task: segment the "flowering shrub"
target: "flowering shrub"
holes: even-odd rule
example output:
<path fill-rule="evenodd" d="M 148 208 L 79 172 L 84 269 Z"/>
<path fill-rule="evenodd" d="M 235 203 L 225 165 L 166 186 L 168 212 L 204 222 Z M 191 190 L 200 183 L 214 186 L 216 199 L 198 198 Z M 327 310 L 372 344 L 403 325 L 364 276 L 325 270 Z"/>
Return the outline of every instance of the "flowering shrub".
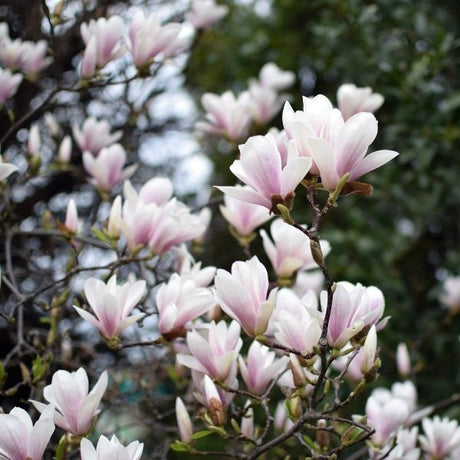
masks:
<path fill-rule="evenodd" d="M 376 111 L 383 105 L 385 95 L 348 83 L 337 88 L 337 106 L 325 95 L 302 96 L 302 110 L 295 110 L 301 99 L 284 93 L 296 82 L 296 74 L 268 61 L 248 83 L 247 91 L 202 94 L 201 101 L 205 114 L 194 126 L 204 145 L 212 137 L 228 164 L 209 199 L 192 198 L 180 188 L 188 181 L 153 156 L 168 143 L 159 132 L 172 123 L 177 131 L 188 115 L 167 91 L 182 77 L 200 41 L 214 33 L 212 27 L 232 10 L 211 0 L 194 0 L 185 10 L 182 2 L 154 4 L 145 9 L 109 2 L 104 7 L 90 2 L 41 2 L 38 12 L 43 20 L 39 41 L 15 38 L 9 23 L 0 23 L 0 101 L 7 124 L 1 137 L 0 190 L 1 234 L 3 238 L 1 326 L 6 334 L 0 369 L 0 389 L 5 413 L 0 414 L 0 457 L 10 460 L 148 458 L 207 456 L 247 459 L 286 457 L 292 450 L 302 458 L 332 459 L 341 458 L 457 458 L 460 451 L 460 431 L 456 419 L 432 414 L 460 400 L 456 392 L 441 401 L 421 402 L 415 382 L 417 353 L 430 334 L 392 348 L 381 345 L 395 323 L 386 313 L 385 293 L 380 287 L 335 277 L 334 242 L 321 238 L 325 226 L 348 200 L 373 200 L 373 184 L 363 182 L 379 176 L 381 166 L 398 172 L 396 144 L 368 153 L 369 146 L 379 137 Z M 224 223 L 237 245 L 226 248 L 232 267 L 212 259 L 205 264 L 210 237 Z M 449 310 L 443 325 L 448 325 L 459 310 L 458 277 L 445 277 L 441 301 Z M 402 381 L 377 387 L 382 366 L 394 358 Z M 75 36 L 78 50 L 68 55 L 64 71 L 56 70 L 67 35 Z M 24 92 L 33 96 L 25 108 L 18 102 Z M 168 98 L 168 108 L 161 108 L 161 95 Z M 34 407 L 41 414 L 34 425 Z M 371 225 L 364 237 L 373 238 Z"/>

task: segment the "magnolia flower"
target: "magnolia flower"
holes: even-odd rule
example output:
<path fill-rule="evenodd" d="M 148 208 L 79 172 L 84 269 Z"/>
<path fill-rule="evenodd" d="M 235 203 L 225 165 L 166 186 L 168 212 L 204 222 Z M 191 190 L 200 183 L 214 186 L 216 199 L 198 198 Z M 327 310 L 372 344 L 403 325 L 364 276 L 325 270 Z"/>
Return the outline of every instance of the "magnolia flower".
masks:
<path fill-rule="evenodd" d="M 278 67 L 275 63 L 269 62 L 264 65 L 260 71 L 259 76 L 259 82 L 263 87 L 272 89 L 276 91 L 280 91 L 285 89 L 289 87 L 293 84 L 295 80 L 295 76 L 294 72 L 288 71 L 284 71 Z"/>
<path fill-rule="evenodd" d="M 143 449 L 143 443 L 139 443 L 139 441 L 133 441 L 127 446 L 122 445 L 114 434 L 110 440 L 101 434 L 98 440 L 96 449 L 88 439 L 84 438 L 82 439 L 80 444 L 81 460 L 139 460 L 141 457 Z"/>
<path fill-rule="evenodd" d="M 196 287 L 195 283 L 191 280 L 182 279 L 178 274 L 173 274 L 167 284 L 162 284 L 159 289 L 156 295 L 156 303 L 158 311 L 158 328 L 160 333 L 167 338 L 175 338 L 185 333 L 184 328 L 193 320 L 197 318 L 212 308 L 215 304 L 214 298 L 209 289 L 202 287 Z"/>
<path fill-rule="evenodd" d="M 381 94 L 372 92 L 372 88 L 368 87 L 359 88 L 354 84 L 348 83 L 340 86 L 337 92 L 337 99 L 338 107 L 343 116 L 344 119 L 347 120 L 356 113 L 363 112 L 368 112 L 372 113 L 379 109 L 384 102 L 384 98 Z"/>
<path fill-rule="evenodd" d="M 225 137 L 232 141 L 238 141 L 245 137 L 251 120 L 249 109 L 250 101 L 250 96 L 248 92 L 243 92 L 236 98 L 232 91 L 225 91 L 222 95 L 218 95 L 210 93 L 205 93 L 202 97 L 201 101 L 206 113 L 207 122 L 199 122 L 195 125 L 198 130 Z"/>
<path fill-rule="evenodd" d="M 268 323 L 275 304 L 277 290 L 275 289 L 268 294 L 269 283 L 267 270 L 255 255 L 248 261 L 244 262 L 238 261 L 233 263 L 231 269 L 231 273 L 219 268 L 215 278 L 216 296 L 221 307 L 229 316 L 239 322 L 248 335 L 252 336 L 256 336 L 264 333 L 267 328 Z"/>
<path fill-rule="evenodd" d="M 260 395 L 265 391 L 270 381 L 277 377 L 280 372 L 287 366 L 287 358 L 283 357 L 279 359 L 275 359 L 275 353 L 269 351 L 269 348 L 255 341 L 251 345 L 248 351 L 247 360 L 245 361 L 242 356 L 238 356 L 239 367 L 243 379 L 247 387 L 253 394 Z"/>
<path fill-rule="evenodd" d="M 278 293 L 277 303 L 271 319 L 267 335 L 273 335 L 277 343 L 304 355 L 312 353 L 315 347 L 317 347 L 321 334 L 321 320 L 317 312 L 317 300 L 314 293 L 310 291 L 300 300 L 290 289 L 283 289 Z"/>
<path fill-rule="evenodd" d="M 131 177 L 137 169 L 137 165 L 132 165 L 123 169 L 126 161 L 126 154 L 124 148 L 119 144 L 114 144 L 108 147 L 102 148 L 97 157 L 95 157 L 89 152 L 84 152 L 83 157 L 83 164 L 87 173 L 93 178 L 92 182 L 96 185 L 99 190 L 108 192 L 116 185 Z"/>
<path fill-rule="evenodd" d="M 418 427 L 413 427 L 412 429 L 408 429 L 400 428 L 397 433 L 396 442 L 396 446 L 388 453 L 388 458 L 394 459 L 415 460 L 419 460 L 420 456 L 420 449 L 416 447 L 418 431 Z"/>
<path fill-rule="evenodd" d="M 0 68 L 0 105 L 4 103 L 5 101 L 16 93 L 19 86 L 23 80 L 23 76 L 20 74 L 14 74 L 8 69 L 4 69 Z"/>
<path fill-rule="evenodd" d="M 107 120 L 101 120 L 99 121 L 92 117 L 89 117 L 84 121 L 81 129 L 76 125 L 73 126 L 73 135 L 77 144 L 83 152 L 87 151 L 95 155 L 97 155 L 101 149 L 114 143 L 122 137 L 122 131 L 117 131 L 111 134 L 110 131 L 111 127 Z"/>
<path fill-rule="evenodd" d="M 440 459 L 444 458 L 448 455 L 455 449 L 460 446 L 460 429 L 456 420 L 451 420 L 446 417 L 441 419 L 439 416 L 434 416 L 433 419 L 425 418 L 422 421 L 422 425 L 424 434 L 419 436 L 420 444 L 424 452 L 430 455 L 434 459 Z"/>
<path fill-rule="evenodd" d="M 116 58 L 120 55 L 120 39 L 123 33 L 123 28 L 124 24 L 122 18 L 118 16 L 113 16 L 109 18 L 100 17 L 97 21 L 92 19 L 89 23 L 81 23 L 80 30 L 85 45 L 88 45 L 93 37 L 96 44 L 96 62 L 97 68 L 101 69 L 110 61 Z"/>
<path fill-rule="evenodd" d="M 178 257 L 176 270 L 182 280 L 192 280 L 197 287 L 208 287 L 214 279 L 216 271 L 216 267 L 209 267 L 201 268 L 201 262 L 196 263 L 192 255 L 191 255 L 184 244 L 174 250 Z"/>
<path fill-rule="evenodd" d="M 186 20 L 190 22 L 196 29 L 206 29 L 216 22 L 224 17 L 228 12 L 229 8 L 224 5 L 217 5 L 214 0 L 193 0 L 190 11 L 186 15 Z"/>
<path fill-rule="evenodd" d="M 250 99 L 249 102 L 249 109 L 252 115 L 252 117 L 258 124 L 263 125 L 272 119 L 279 111 L 282 105 L 282 100 L 274 90 L 270 88 L 262 86 L 261 84 L 256 81 L 251 81 L 249 88 Z"/>
<path fill-rule="evenodd" d="M 296 157 L 292 151 L 289 152 L 286 164 L 283 167 L 281 156 L 273 136 L 270 133 L 264 136 L 256 136 L 249 138 L 245 144 L 239 146 L 240 152 L 240 159 L 233 162 L 229 170 L 250 188 L 228 187 L 216 187 L 221 191 L 237 199 L 266 207 L 276 213 L 280 213 L 275 205 L 283 203 L 290 208 L 295 194 L 295 189 L 304 178 L 311 167 L 311 159 L 304 157 Z"/>
<path fill-rule="evenodd" d="M 52 58 L 46 56 L 48 49 L 48 43 L 44 40 L 37 41 L 39 42 L 24 41 L 22 47 L 22 51 L 21 70 L 27 75 L 34 78 L 38 73 L 46 67 L 52 62 Z"/>
<path fill-rule="evenodd" d="M 51 384 L 46 386 L 43 391 L 44 398 L 55 408 L 54 415 L 54 423 L 65 431 L 74 435 L 86 435 L 89 431 L 93 421 L 93 417 L 99 412 L 97 408 L 107 387 L 108 377 L 106 370 L 102 373 L 92 390 L 89 393 L 89 386 L 87 373 L 83 368 L 79 368 L 76 372 L 70 372 L 63 370 L 59 370 L 53 374 L 52 380 Z M 31 401 L 39 412 L 44 413 L 49 406 L 36 401 Z"/>
<path fill-rule="evenodd" d="M 401 427 L 409 415 L 409 408 L 398 398 L 382 399 L 373 393 L 367 400 L 365 411 L 370 425 L 375 431 L 371 438 L 372 445 L 380 447 L 388 443 L 395 435 L 399 427 Z"/>
<path fill-rule="evenodd" d="M 254 439 L 254 412 L 252 407 L 249 407 L 251 403 L 249 399 L 245 405 L 245 409 L 246 409 L 245 413 L 242 417 L 241 422 L 241 431 L 244 436 L 249 439 Z"/>
<path fill-rule="evenodd" d="M 150 64 L 155 57 L 161 53 L 168 55 L 174 52 L 179 45 L 175 43 L 181 28 L 180 24 L 176 23 L 161 25 L 156 14 L 152 12 L 146 19 L 142 11 L 138 11 L 134 16 L 129 28 L 129 36 L 128 46 L 133 58 L 134 65 L 138 68 L 142 68 Z"/>
<path fill-rule="evenodd" d="M 67 208 L 66 215 L 65 223 L 64 224 L 66 229 L 73 235 L 75 235 L 79 233 L 81 229 L 81 223 L 78 217 L 78 214 L 75 202 L 72 197 L 69 201 Z"/>
<path fill-rule="evenodd" d="M 312 256 L 309 237 L 299 230 L 280 219 L 275 219 L 270 226 L 270 231 L 273 241 L 269 238 L 265 230 L 260 231 L 263 241 L 263 245 L 266 253 L 270 260 L 275 272 L 279 278 L 290 278 L 299 270 L 315 269 L 317 265 Z M 320 242 L 322 252 L 325 257 L 330 251 L 329 242 L 322 240 Z"/>
<path fill-rule="evenodd" d="M 23 56 L 24 50 L 23 46 L 24 42 L 19 39 L 11 40 L 9 36 L 3 36 L 0 48 L 0 61 L 4 66 L 11 70 L 16 70 L 20 69 L 23 61 Z M 6 23 L 1 23 L 7 26 Z"/>
<path fill-rule="evenodd" d="M 177 397 L 176 400 L 175 406 L 177 425 L 178 425 L 180 440 L 183 442 L 190 443 L 192 439 L 193 431 L 193 426 L 190 417 L 184 404 L 181 398 Z"/>
<path fill-rule="evenodd" d="M 187 333 L 187 342 L 191 355 L 179 354 L 177 357 L 179 363 L 194 370 L 210 376 L 214 379 L 224 382 L 236 367 L 236 361 L 243 342 L 240 337 L 240 326 L 236 321 L 232 321 L 228 326 L 223 320 L 216 324 L 213 320 L 207 327 L 199 332 L 195 330 Z"/>
<path fill-rule="evenodd" d="M 271 217 L 269 211 L 264 207 L 243 201 L 232 197 L 228 195 L 224 195 L 224 204 L 219 207 L 222 215 L 236 232 L 239 236 L 246 237 L 251 235 L 257 227 L 268 221 Z M 246 190 L 250 187 L 242 187 L 237 185 L 236 188 L 245 188 Z"/>
<path fill-rule="evenodd" d="M 0 181 L 6 179 L 9 175 L 18 170 L 18 169 L 15 165 L 7 163 L 3 163 L 1 155 L 0 156 Z"/>
<path fill-rule="evenodd" d="M 385 304 L 383 294 L 378 288 L 371 286 L 366 288 L 359 284 L 355 286 L 350 283 L 344 282 L 339 282 L 333 295 L 332 307 L 327 336 L 329 344 L 333 347 L 339 349 L 366 327 L 370 327 L 378 322 L 381 318 L 383 314 Z M 321 303 L 323 314 L 326 310 L 327 300 L 327 291 L 321 292 Z M 383 327 L 386 322 L 380 322 L 379 329 Z"/>
<path fill-rule="evenodd" d="M 128 282 L 117 287 L 116 275 L 113 275 L 106 284 L 102 281 L 95 278 L 91 278 L 86 281 L 84 287 L 85 295 L 89 304 L 94 312 L 95 316 L 91 314 L 79 307 L 73 306 L 81 317 L 98 328 L 103 336 L 108 340 L 117 338 L 123 330 L 144 316 L 144 313 L 128 316 L 146 292 L 146 284 L 144 280 L 138 281 L 132 283 Z"/>
<path fill-rule="evenodd" d="M 457 313 L 460 309 L 460 277 L 449 277 L 444 281 L 443 288 L 443 293 L 441 297 L 441 301 L 447 306 L 452 313 Z"/>
<path fill-rule="evenodd" d="M 53 420 L 54 407 L 51 405 L 46 407 L 37 422 L 33 425 L 29 414 L 24 410 L 18 407 L 13 408 L 8 414 L 0 413 L 0 458 L 4 460 L 42 460 L 47 445 L 54 431 L 55 427 Z"/>
<path fill-rule="evenodd" d="M 295 145 L 300 156 L 312 157 L 313 163 L 311 174 L 320 175 L 323 187 L 330 191 L 334 190 L 343 176 L 349 172 L 348 182 L 354 181 L 361 176 L 383 165 L 397 156 L 397 152 L 389 150 L 379 150 L 366 156 L 368 147 L 374 140 L 377 134 L 377 121 L 372 114 L 362 112 L 353 116 L 345 122 L 339 110 L 333 108 L 329 100 L 323 94 L 310 99 L 303 97 L 304 110 L 295 112 L 287 101 L 283 111 L 283 125 L 289 138 L 294 140 Z"/>

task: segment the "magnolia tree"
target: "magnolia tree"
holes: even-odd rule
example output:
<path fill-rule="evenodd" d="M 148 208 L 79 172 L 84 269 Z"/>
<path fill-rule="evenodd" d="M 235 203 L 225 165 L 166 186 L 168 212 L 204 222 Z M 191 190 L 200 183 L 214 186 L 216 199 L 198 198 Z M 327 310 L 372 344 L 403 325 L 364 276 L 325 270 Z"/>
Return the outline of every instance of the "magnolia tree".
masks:
<path fill-rule="evenodd" d="M 217 184 L 213 199 L 183 202 L 175 194 L 174 172 L 168 162 L 152 161 L 152 146 L 161 149 L 165 129 L 186 130 L 192 116 L 184 109 L 165 118 L 166 105 L 183 104 L 170 94 L 196 44 L 218 20 L 224 20 L 229 8 L 209 0 L 185 2 L 146 2 L 136 8 L 117 2 L 46 1 L 40 2 L 39 40 L 30 40 L 8 22 L 0 23 L 0 101 L 2 108 L 1 216 L 2 254 L 1 326 L 2 330 L 0 457 L 9 460 L 94 459 L 187 458 L 190 454 L 245 459 L 284 458 L 293 452 L 301 458 L 439 459 L 460 457 L 460 431 L 456 421 L 433 413 L 459 400 L 457 396 L 419 408 L 410 351 L 402 342 L 394 352 L 401 380 L 388 388 L 375 385 L 381 363 L 378 341 L 395 319 L 386 318 L 384 294 L 379 288 L 332 279 L 328 265 L 334 265 L 334 252 L 329 242 L 320 238 L 322 224 L 348 194 L 371 196 L 373 187 L 359 178 L 393 160 L 399 154 L 392 150 L 367 151 L 379 132 L 374 112 L 385 102 L 381 94 L 348 83 L 337 89 L 337 108 L 324 94 L 288 102 L 287 92 L 295 80 L 295 73 L 268 62 L 241 93 L 203 94 L 204 119 L 195 123 L 198 137 L 217 136 L 235 180 Z M 219 214 L 228 222 L 228 231 L 242 248 L 229 269 L 203 265 L 199 258 L 206 250 L 206 232 L 213 233 Z M 447 280 L 443 300 L 452 315 L 460 308 L 459 278 Z M 281 112 L 282 126 L 270 127 L 272 120 Z M 59 65 L 67 48 L 66 66 Z"/>

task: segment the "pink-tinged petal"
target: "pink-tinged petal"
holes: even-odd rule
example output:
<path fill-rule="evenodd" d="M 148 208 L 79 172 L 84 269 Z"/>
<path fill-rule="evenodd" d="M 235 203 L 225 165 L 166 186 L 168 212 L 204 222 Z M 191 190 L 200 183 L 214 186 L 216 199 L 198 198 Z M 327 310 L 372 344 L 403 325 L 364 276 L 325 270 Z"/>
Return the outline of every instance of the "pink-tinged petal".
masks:
<path fill-rule="evenodd" d="M 216 296 L 223 311 L 229 315 L 233 319 L 239 322 L 246 331 L 251 335 L 253 334 L 255 323 L 255 307 L 248 293 L 229 273 L 224 270 L 219 269 L 215 278 L 215 284 L 217 292 Z"/>
<path fill-rule="evenodd" d="M 263 246 L 265 251 L 273 267 L 277 267 L 277 251 L 275 246 L 265 230 L 263 228 L 260 232 L 261 238 L 262 236 Z"/>
<path fill-rule="evenodd" d="M 256 336 L 264 333 L 267 329 L 269 321 L 274 309 L 276 300 L 277 289 L 270 291 L 270 295 L 267 301 L 261 303 L 258 307 L 256 315 L 256 319 L 253 334 Z"/>
<path fill-rule="evenodd" d="M 281 196 L 284 198 L 288 194 L 294 191 L 299 184 L 304 178 L 310 169 L 312 165 L 312 159 L 305 157 L 301 157 L 295 158 L 289 160 L 286 165 L 282 171 L 281 176 Z"/>
<path fill-rule="evenodd" d="M 55 429 L 55 426 L 53 420 L 48 418 L 44 418 L 37 421 L 32 429 L 30 433 L 28 447 L 28 456 L 33 460 L 41 460 L 43 456 L 44 452 Z"/>
<path fill-rule="evenodd" d="M 177 354 L 177 361 L 184 366 L 196 371 L 200 372 L 205 373 L 207 372 L 206 368 L 194 357 L 190 355 L 181 354 Z"/>
<path fill-rule="evenodd" d="M 106 292 L 101 292 L 101 300 L 98 306 L 98 308 L 95 312 L 100 322 L 100 329 L 102 334 L 107 338 L 115 337 L 117 329 L 118 324 L 121 319 L 122 311 L 117 299 L 112 295 Z"/>
<path fill-rule="evenodd" d="M 214 357 L 210 352 L 210 348 L 209 344 L 200 334 L 195 331 L 187 333 L 187 343 L 192 354 L 199 362 L 204 368 L 206 373 L 207 372 L 213 376 L 218 374 L 217 369 L 215 364 Z"/>
<path fill-rule="evenodd" d="M 132 284 L 127 286 L 128 290 L 127 297 L 123 303 L 124 304 L 122 312 L 122 317 L 128 316 L 132 309 L 135 307 L 146 292 L 146 283 L 144 280 L 140 280 Z"/>
<path fill-rule="evenodd" d="M 73 307 L 82 318 L 99 329 L 101 328 L 101 324 L 96 318 L 96 317 L 81 308 L 74 305 Z"/>
<path fill-rule="evenodd" d="M 119 322 L 117 328 L 115 332 L 117 336 L 125 329 L 131 325 L 132 324 L 138 321 L 144 317 L 146 313 L 141 313 L 133 315 L 132 315 L 126 318 L 125 318 Z"/>
<path fill-rule="evenodd" d="M 262 206 L 269 209 L 271 208 L 271 200 L 254 190 L 250 188 L 246 188 L 229 186 L 216 186 L 220 191 L 233 198 L 249 203 Z"/>
<path fill-rule="evenodd" d="M 174 329 L 178 315 L 177 306 L 173 303 L 171 303 L 167 305 L 167 307 L 162 309 L 159 314 L 158 325 L 158 329 L 161 334 L 166 334 Z"/>
<path fill-rule="evenodd" d="M 139 192 L 139 198 L 145 203 L 155 203 L 160 206 L 164 204 L 172 197 L 173 191 L 173 185 L 171 181 L 167 178 L 153 178 L 144 184 Z"/>
<path fill-rule="evenodd" d="M 400 154 L 396 151 L 386 150 L 380 150 L 372 153 L 368 155 L 364 158 L 351 170 L 350 181 L 352 181 L 362 176 L 367 173 L 376 169 L 390 161 Z"/>
<path fill-rule="evenodd" d="M 330 144 L 325 141 L 325 140 L 317 138 L 308 138 L 307 142 L 309 146 L 311 157 L 318 167 L 321 178 L 321 182 L 326 189 L 331 191 L 334 190 L 338 183 L 340 178 L 336 170 L 336 166 L 335 162 L 336 160 L 334 152 Z"/>
<path fill-rule="evenodd" d="M 0 457 L 13 460 L 21 460 L 27 458 L 27 442 L 23 442 L 27 439 L 29 433 L 26 432 L 26 427 L 20 419 L 10 414 L 0 414 Z"/>
<path fill-rule="evenodd" d="M 356 165 L 365 155 L 369 146 L 374 140 L 378 131 L 378 124 L 376 119 L 372 114 L 362 112 L 353 116 L 346 122 L 338 136 L 337 141 L 339 145 L 336 159 L 337 173 L 341 177 L 346 173 L 351 171 Z"/>
<path fill-rule="evenodd" d="M 256 136 L 249 138 L 247 142 L 240 146 L 241 157 L 240 162 L 242 168 L 248 176 L 250 175 L 252 181 L 258 191 L 268 198 L 272 194 L 280 193 L 281 177 L 281 156 L 277 149 L 276 142 L 272 135 L 269 134 L 265 136 Z"/>
<path fill-rule="evenodd" d="M 97 455 L 96 450 L 93 445 L 88 439 L 84 438 L 83 437 L 80 444 L 80 448 L 81 460 L 98 460 L 98 456 Z"/>

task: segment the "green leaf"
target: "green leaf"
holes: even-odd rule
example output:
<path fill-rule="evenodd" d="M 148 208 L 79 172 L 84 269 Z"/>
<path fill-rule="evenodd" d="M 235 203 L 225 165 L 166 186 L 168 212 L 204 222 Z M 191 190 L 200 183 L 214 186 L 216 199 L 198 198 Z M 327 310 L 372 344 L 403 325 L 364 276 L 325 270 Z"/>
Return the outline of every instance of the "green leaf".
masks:
<path fill-rule="evenodd" d="M 190 450 L 190 446 L 189 445 L 185 443 L 180 441 L 173 442 L 170 446 L 171 449 L 178 452 L 186 452 Z"/>
<path fill-rule="evenodd" d="M 192 435 L 192 439 L 200 439 L 209 436 L 213 432 L 209 430 L 203 430 L 197 432 Z"/>

